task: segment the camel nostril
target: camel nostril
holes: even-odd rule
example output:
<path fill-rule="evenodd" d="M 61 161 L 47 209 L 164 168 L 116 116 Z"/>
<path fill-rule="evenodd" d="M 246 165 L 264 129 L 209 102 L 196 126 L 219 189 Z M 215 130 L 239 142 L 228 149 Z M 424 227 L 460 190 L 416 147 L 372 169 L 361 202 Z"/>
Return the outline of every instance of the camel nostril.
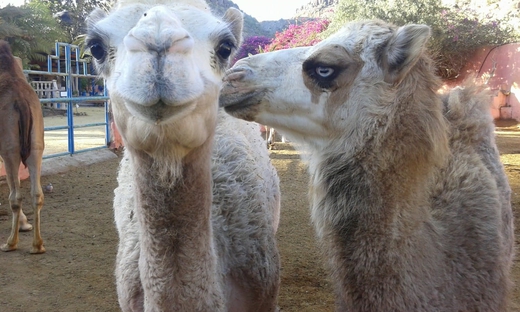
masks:
<path fill-rule="evenodd" d="M 128 51 L 146 51 L 147 49 L 145 43 L 138 39 L 134 36 L 130 34 L 124 37 L 124 44 Z"/>
<path fill-rule="evenodd" d="M 253 74 L 252 70 L 248 68 L 244 68 L 242 67 L 240 68 L 233 68 L 229 70 L 228 71 L 223 79 L 223 81 L 231 82 L 241 80 L 248 76 Z"/>
<path fill-rule="evenodd" d="M 136 31 L 131 33 L 124 37 L 124 44 L 128 51 L 137 52 L 154 51 L 160 53 L 167 51 L 167 53 L 187 53 L 194 47 L 194 40 L 184 31 L 174 31 L 170 30 L 168 31 L 163 31 L 158 37 L 146 36 Z"/>
<path fill-rule="evenodd" d="M 174 41 L 168 49 L 169 54 L 170 53 L 186 53 L 190 51 L 193 47 L 194 46 L 194 42 L 192 38 L 188 35 L 186 35 L 186 36 L 175 41 Z"/>

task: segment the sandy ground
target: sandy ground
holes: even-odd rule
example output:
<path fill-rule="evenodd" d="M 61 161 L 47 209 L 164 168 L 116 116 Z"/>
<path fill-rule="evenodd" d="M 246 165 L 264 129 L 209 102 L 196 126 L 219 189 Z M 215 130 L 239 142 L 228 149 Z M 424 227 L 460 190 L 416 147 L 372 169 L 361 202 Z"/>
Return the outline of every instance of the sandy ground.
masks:
<path fill-rule="evenodd" d="M 75 143 L 74 149 L 77 151 L 102 146 L 106 146 L 105 141 L 105 126 L 95 126 L 93 127 L 83 127 L 74 129 Z M 45 146 L 44 156 L 60 153 L 68 152 L 67 138 L 68 132 L 68 129 L 45 131 Z M 79 108 L 74 108 L 73 112 L 75 113 L 73 120 L 74 126 L 80 126 L 97 123 L 105 123 L 104 107 L 84 107 L 80 106 Z M 58 114 L 51 116 L 44 117 L 44 127 L 50 127 L 67 126 L 67 117 L 63 114 Z"/>
<path fill-rule="evenodd" d="M 63 174 L 49 175 L 42 178 L 42 185 L 52 182 L 55 191 L 46 194 L 44 208 L 42 212 L 42 231 L 47 253 L 42 255 L 30 255 L 31 233 L 22 233 L 19 250 L 9 253 L 0 253 L 0 311 L 18 312 L 45 311 L 118 311 L 113 274 L 117 238 L 113 223 L 112 208 L 113 190 L 116 186 L 116 172 L 119 159 L 115 159 L 79 168 L 75 168 Z M 319 255 L 309 217 L 307 197 L 307 174 L 297 152 L 288 144 L 278 144 L 275 150 L 271 150 L 271 158 L 281 178 L 282 200 L 281 222 L 278 234 L 278 242 L 282 260 L 282 277 L 279 304 L 282 311 L 333 311 L 334 302 L 329 283 Z M 498 143 L 513 192 L 512 201 L 516 216 L 520 210 L 520 131 L 516 125 L 504 125 L 509 127 L 498 128 Z M 0 243 L 7 239 L 10 227 L 7 198 L 8 190 L 5 184 L 0 184 Z M 516 285 L 512 294 L 511 311 L 520 311 L 520 288 Z M 511 274 L 515 282 L 520 283 L 520 268 L 517 261 Z M 27 204 L 28 194 L 28 182 L 24 180 L 23 185 Z M 26 211 L 32 220 L 32 215 L 26 203 Z"/>

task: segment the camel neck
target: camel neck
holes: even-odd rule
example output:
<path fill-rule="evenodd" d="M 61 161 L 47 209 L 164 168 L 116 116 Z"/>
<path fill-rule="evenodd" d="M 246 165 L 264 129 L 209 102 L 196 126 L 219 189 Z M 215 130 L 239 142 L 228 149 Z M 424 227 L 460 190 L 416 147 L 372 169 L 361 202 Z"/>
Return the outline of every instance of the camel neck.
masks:
<path fill-rule="evenodd" d="M 359 278 L 375 281 L 372 286 L 377 287 L 396 282 L 392 278 L 398 275 L 408 261 L 413 261 L 414 256 L 421 257 L 426 249 L 432 257 L 442 257 L 442 253 L 438 251 L 439 246 L 435 244 L 435 233 L 431 228 L 431 216 L 426 208 L 428 197 L 424 185 L 427 179 L 417 180 L 417 185 L 409 185 L 408 189 L 402 181 L 407 181 L 410 177 L 381 172 L 376 168 L 368 166 L 358 161 L 350 160 L 334 159 L 322 165 L 320 176 L 315 178 L 316 184 L 312 186 L 313 198 L 312 217 L 321 241 L 324 245 L 333 266 L 337 279 L 339 289 L 357 285 L 348 291 L 361 297 L 363 292 L 370 293 L 370 285 Z M 390 246 L 399 246 L 402 257 L 396 257 Z M 435 267 L 423 268 L 427 272 L 439 273 Z M 396 292 L 401 291 L 401 284 L 396 284 Z M 366 256 L 377 253 L 377 257 Z"/>
<path fill-rule="evenodd" d="M 312 189 L 323 190 L 313 194 L 314 198 L 315 209 L 327 211 L 332 214 L 342 214 L 332 220 L 357 220 L 354 224 L 350 224 L 349 229 L 353 231 L 359 230 L 366 231 L 386 231 L 390 227 L 406 227 L 410 225 L 400 219 L 398 224 L 394 224 L 396 214 L 411 218 L 405 221 L 415 222 L 425 212 L 422 208 L 425 204 L 427 199 L 426 186 L 430 173 L 426 171 L 421 171 L 422 176 L 416 174 L 417 170 L 402 167 L 399 173 L 394 169 L 384 171 L 378 170 L 377 166 L 369 166 L 353 159 L 346 159 L 336 158 L 323 163 L 314 180 L 318 184 Z"/>
<path fill-rule="evenodd" d="M 188 307 L 200 304 L 200 298 L 189 298 L 194 295 L 192 289 L 205 290 L 207 294 L 206 298 L 213 298 L 216 302 L 207 303 L 218 306 L 218 300 L 222 297 L 216 273 L 217 261 L 214 249 L 211 222 L 212 188 L 211 163 L 211 143 L 193 151 L 183 159 L 182 170 L 182 177 L 176 177 L 173 182 L 157 178 L 160 174 L 154 165 L 152 157 L 140 155 L 133 158 L 137 168 L 135 176 L 137 194 L 136 213 L 141 230 L 140 243 L 140 272 L 146 298 L 158 304 L 160 309 L 173 306 L 180 307 L 185 303 Z M 172 289 L 177 290 L 171 294 Z"/>
<path fill-rule="evenodd" d="M 187 155 L 182 161 L 181 169 L 177 174 L 181 177 L 166 174 L 159 170 L 169 170 L 156 166 L 154 158 L 147 155 L 141 155 L 133 158 L 136 168 L 135 178 L 137 194 L 137 212 L 142 213 L 143 219 L 139 220 L 146 229 L 165 228 L 175 228 L 176 232 L 180 230 L 191 232 L 193 226 L 197 227 L 198 231 L 202 230 L 202 226 L 206 227 L 210 225 L 209 219 L 212 199 L 211 151 L 202 153 L 202 147 Z M 184 235 L 189 233 L 178 233 Z"/>

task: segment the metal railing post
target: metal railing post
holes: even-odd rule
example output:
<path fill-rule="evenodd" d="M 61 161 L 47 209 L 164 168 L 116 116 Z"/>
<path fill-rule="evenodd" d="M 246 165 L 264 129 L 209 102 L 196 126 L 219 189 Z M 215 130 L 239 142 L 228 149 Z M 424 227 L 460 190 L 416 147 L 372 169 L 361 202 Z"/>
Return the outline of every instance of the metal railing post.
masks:
<path fill-rule="evenodd" d="M 65 45 L 65 58 L 66 72 L 67 76 L 66 77 L 66 82 L 67 96 L 70 100 L 73 96 L 72 91 L 72 80 L 71 57 L 71 52 L 70 45 Z M 69 100 L 67 103 L 68 128 L 68 150 L 70 154 L 74 154 L 74 129 L 73 114 L 73 110 L 72 101 Z"/>
<path fill-rule="evenodd" d="M 105 80 L 104 83 L 103 96 L 73 96 L 73 79 L 80 78 L 84 78 L 93 80 L 98 78 L 97 76 L 87 72 L 92 72 L 92 68 L 86 64 L 88 63 L 79 57 L 79 50 L 78 46 L 66 43 L 56 42 L 56 46 L 55 55 L 48 55 L 47 62 L 48 69 L 45 71 L 23 70 L 26 75 L 33 75 L 59 77 L 63 77 L 65 81 L 66 91 L 66 97 L 56 96 L 53 93 L 50 98 L 40 98 L 40 103 L 54 103 L 67 106 L 67 125 L 61 126 L 44 127 L 45 131 L 67 130 L 67 152 L 62 152 L 54 154 L 46 155 L 42 158 L 49 158 L 100 149 L 107 148 L 110 141 L 111 135 L 109 108 L 108 101 L 109 100 Z M 76 125 L 74 123 L 74 105 L 81 102 L 103 102 L 104 108 L 104 122 L 100 122 Z M 78 150 L 76 150 L 75 141 L 75 129 L 80 128 L 97 127 L 103 125 L 105 132 L 104 144 L 94 147 Z M 60 63 L 62 59 L 63 54 L 65 61 L 65 70 L 62 72 Z M 56 67 L 57 71 L 53 71 L 53 61 L 57 62 Z M 72 52 L 76 52 L 76 56 L 74 60 L 72 58 Z M 76 70 L 72 69 L 75 64 Z M 78 67 L 83 66 L 82 70 Z M 76 63 L 72 64 L 73 60 Z"/>
<path fill-rule="evenodd" d="M 105 112 L 105 123 L 106 121 L 105 130 L 106 134 L 105 138 L 105 142 L 108 147 L 111 137 L 111 127 L 110 123 L 109 106 L 109 102 L 107 101 L 104 102 Z M 106 85 L 106 80 L 104 80 L 104 86 L 103 95 L 106 97 L 108 97 L 108 93 Z"/>

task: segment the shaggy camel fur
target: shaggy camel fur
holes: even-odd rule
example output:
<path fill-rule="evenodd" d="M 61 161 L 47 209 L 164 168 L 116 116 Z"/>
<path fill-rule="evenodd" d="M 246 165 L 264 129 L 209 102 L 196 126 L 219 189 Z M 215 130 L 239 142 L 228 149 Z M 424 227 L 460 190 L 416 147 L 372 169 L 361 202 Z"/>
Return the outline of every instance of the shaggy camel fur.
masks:
<path fill-rule="evenodd" d="M 36 254 L 45 252 L 40 232 L 40 212 L 43 205 L 44 199 L 40 181 L 42 158 L 44 147 L 44 133 L 43 118 L 40 101 L 35 92 L 27 81 L 22 70 L 16 62 L 6 41 L 0 41 L 0 155 L 3 159 L 6 173 L 7 182 L 10 190 L 9 201 L 13 216 L 11 233 L 6 244 L 0 245 L 0 251 L 15 251 L 19 240 L 18 231 L 31 231 L 33 227 L 29 224 L 21 206 L 22 197 L 18 172 L 21 161 L 29 169 L 31 188 L 32 205 L 34 210 L 34 226 L 32 248 L 30 252 Z"/>
<path fill-rule="evenodd" d="M 274 236 L 278 225 L 280 199 L 278 178 L 256 124 L 234 119 L 218 109 L 218 97 L 223 75 L 240 43 L 243 19 L 239 10 L 229 9 L 221 20 L 211 14 L 206 3 L 200 0 L 168 1 L 120 1 L 108 16 L 98 9 L 90 15 L 87 42 L 98 69 L 107 80 L 116 124 L 122 136 L 126 150 L 119 171 L 114 203 L 115 221 L 120 238 L 116 264 L 116 278 L 120 307 L 125 311 L 275 311 L 279 282 L 279 256 Z"/>
<path fill-rule="evenodd" d="M 234 116 L 272 126 L 296 142 L 302 143 L 309 149 L 310 196 L 312 220 L 329 265 L 339 311 L 506 311 L 513 254 L 513 223 L 509 187 L 494 140 L 494 125 L 489 111 L 490 97 L 470 83 L 443 96 L 437 93 L 440 81 L 425 50 L 431 31 L 424 25 L 392 26 L 380 21 L 361 21 L 348 24 L 334 35 L 315 46 L 262 54 L 239 61 L 227 73 L 220 99 L 221 105 Z"/>

